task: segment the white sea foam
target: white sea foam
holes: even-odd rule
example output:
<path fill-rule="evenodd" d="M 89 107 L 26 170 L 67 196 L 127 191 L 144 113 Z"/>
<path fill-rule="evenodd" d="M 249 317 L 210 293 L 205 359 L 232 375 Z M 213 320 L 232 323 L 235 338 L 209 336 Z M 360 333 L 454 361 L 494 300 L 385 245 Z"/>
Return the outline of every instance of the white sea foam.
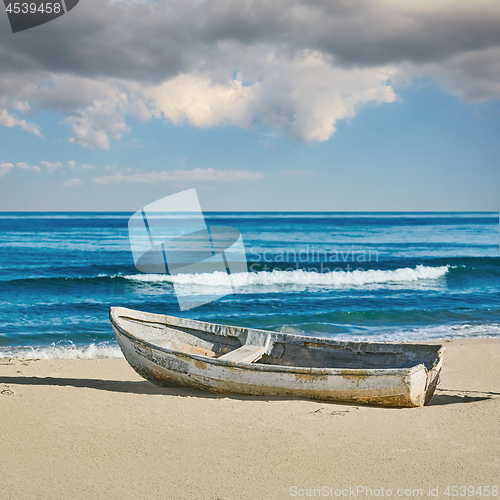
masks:
<path fill-rule="evenodd" d="M 52 345 L 47 347 L 33 348 L 29 347 L 19 348 L 12 348 L 0 351 L 0 358 L 15 358 L 42 359 L 65 359 L 69 360 L 86 359 L 122 358 L 123 354 L 118 346 L 103 344 L 92 344 L 85 346 L 66 345 L 64 346 L 58 345 Z"/>
<path fill-rule="evenodd" d="M 378 342 L 382 341 L 397 342 L 409 342 L 446 340 L 472 338 L 489 338 L 500 337 L 500 324 L 494 323 L 492 324 L 474 324 L 452 325 L 440 325 L 403 329 L 389 328 L 382 332 L 378 330 L 371 334 L 339 334 L 327 335 L 328 338 L 334 338 L 338 340 L 342 340 L 366 342 Z M 326 336 L 323 332 L 321 336 Z M 302 334 L 307 333 L 302 331 Z"/>
<path fill-rule="evenodd" d="M 449 271 L 449 266 L 430 267 L 420 265 L 415 268 L 402 268 L 394 270 L 370 270 L 336 271 L 325 273 L 303 270 L 278 270 L 231 274 L 231 280 L 236 287 L 247 285 L 265 286 L 286 285 L 315 286 L 333 287 L 340 286 L 360 286 L 372 284 L 411 282 L 422 280 L 434 280 L 442 277 Z M 192 285 L 212 287 L 227 286 L 227 274 L 220 272 L 213 273 L 187 274 L 174 275 L 146 274 L 124 276 L 124 278 L 135 281 L 148 283 L 165 282 L 187 285 Z"/>
<path fill-rule="evenodd" d="M 308 335 L 339 340 L 359 342 L 380 342 L 427 341 L 451 339 L 478 338 L 485 338 L 500 337 L 500 324 L 494 323 L 492 324 L 470 324 L 442 325 L 403 329 L 389 328 L 382 332 L 377 329 L 371 333 L 367 331 L 363 333 L 336 333 L 328 334 L 324 332 L 313 332 L 299 325 L 293 326 L 284 326 L 279 330 L 285 333 L 292 333 L 300 335 Z M 123 358 L 120 348 L 114 345 L 101 345 L 91 344 L 83 347 L 54 345 L 49 347 L 35 348 L 12 348 L 0 351 L 0 358 L 49 359 L 83 360 L 88 359 Z"/>

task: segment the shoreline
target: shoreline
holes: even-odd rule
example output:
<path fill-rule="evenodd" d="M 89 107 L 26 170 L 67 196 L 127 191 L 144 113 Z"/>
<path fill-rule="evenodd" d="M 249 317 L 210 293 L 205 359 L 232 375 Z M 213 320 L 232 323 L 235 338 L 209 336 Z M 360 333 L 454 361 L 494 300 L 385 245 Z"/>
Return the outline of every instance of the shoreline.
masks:
<path fill-rule="evenodd" d="M 274 499 L 288 498 L 324 487 L 333 487 L 325 497 L 334 497 L 335 488 L 363 487 L 393 489 L 422 489 L 424 498 L 429 496 L 429 488 L 437 488 L 441 498 L 447 486 L 493 486 L 500 474 L 500 338 L 469 338 L 442 342 L 447 348 L 441 382 L 429 406 L 421 408 L 381 408 L 301 399 L 214 394 L 189 389 L 156 387 L 138 376 L 123 358 L 81 360 L 0 358 L 0 432 L 3 452 L 0 461 L 2 477 L 1 498 L 55 499 L 76 498 Z M 361 491 L 359 498 L 371 498 Z"/>
<path fill-rule="evenodd" d="M 104 341 L 100 342 L 93 342 L 89 344 L 72 344 L 69 346 L 12 346 L 3 350 L 0 347 L 0 364 L 2 360 L 41 361 L 59 360 L 70 361 L 85 361 L 115 359 L 124 359 L 121 349 L 116 341 Z M 500 340 L 500 335 L 446 338 L 414 339 L 402 340 L 392 339 L 386 340 L 382 339 L 362 338 L 356 337 L 350 338 L 346 336 L 324 337 L 342 341 L 353 342 L 386 343 L 391 344 L 441 344 L 445 345 L 451 342 L 459 342 L 463 343 L 496 339 Z M 34 354 L 31 356 L 21 356 L 12 351 L 6 349 L 18 350 L 20 352 Z M 62 354 L 59 356 L 54 356 L 55 351 Z M 63 356 L 63 354 L 68 354 L 68 356 Z M 70 356 L 74 353 L 74 357 Z"/>

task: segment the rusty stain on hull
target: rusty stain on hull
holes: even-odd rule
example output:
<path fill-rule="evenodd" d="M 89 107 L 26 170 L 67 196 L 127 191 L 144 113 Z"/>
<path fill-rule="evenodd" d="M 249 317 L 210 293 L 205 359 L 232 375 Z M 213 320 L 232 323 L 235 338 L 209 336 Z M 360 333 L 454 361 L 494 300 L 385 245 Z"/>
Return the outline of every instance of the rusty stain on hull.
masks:
<path fill-rule="evenodd" d="M 370 375 L 367 370 L 358 370 L 358 373 L 354 374 L 350 372 L 343 371 L 341 372 L 341 376 L 346 380 L 355 383 L 359 384 L 360 381 L 363 381 L 367 379 Z"/>
<path fill-rule="evenodd" d="M 203 361 L 196 359 L 194 359 L 194 365 L 198 368 L 202 370 L 205 370 L 207 366 L 207 364 Z"/>
<path fill-rule="evenodd" d="M 321 380 L 327 380 L 329 376 L 325 375 L 318 375 L 299 373 L 295 373 L 294 375 L 297 380 L 300 381 L 311 382 L 315 382 Z"/>

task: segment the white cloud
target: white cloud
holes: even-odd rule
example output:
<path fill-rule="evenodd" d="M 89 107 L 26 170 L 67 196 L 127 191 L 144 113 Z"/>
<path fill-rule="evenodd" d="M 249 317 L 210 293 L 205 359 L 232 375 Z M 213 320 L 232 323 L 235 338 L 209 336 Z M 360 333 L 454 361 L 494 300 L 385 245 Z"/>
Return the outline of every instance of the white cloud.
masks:
<path fill-rule="evenodd" d="M 84 183 L 83 182 L 81 179 L 77 178 L 73 178 L 62 183 L 62 186 L 65 187 L 71 187 L 80 186 Z"/>
<path fill-rule="evenodd" d="M 108 86 L 109 94 L 106 99 L 95 99 L 92 104 L 78 111 L 64 120 L 70 125 L 74 135 L 69 141 L 90 148 L 110 149 L 110 138 L 116 139 L 120 139 L 124 132 L 130 131 L 125 122 L 125 116 L 127 97 L 112 86 Z"/>
<path fill-rule="evenodd" d="M 82 164 L 78 167 L 77 163 L 73 160 L 71 160 L 66 162 L 66 165 L 72 169 L 70 170 L 79 170 L 77 169 L 86 170 L 90 170 L 96 168 L 92 165 L 86 164 L 84 163 Z"/>
<path fill-rule="evenodd" d="M 271 57 L 262 69 L 263 77 L 251 84 L 244 86 L 240 80 L 231 80 L 224 84 L 214 84 L 205 76 L 181 75 L 161 85 L 145 90 L 142 98 L 147 100 L 155 115 L 161 116 L 175 124 L 186 122 L 199 127 L 206 127 L 230 124 L 249 130 L 257 123 L 284 130 L 293 138 L 306 142 L 319 142 L 328 140 L 335 131 L 335 123 L 340 119 L 353 117 L 359 107 L 371 101 L 377 103 L 392 102 L 397 98 L 387 81 L 395 73 L 393 68 L 345 69 L 332 67 L 327 59 L 317 52 L 306 51 L 291 60 Z"/>
<path fill-rule="evenodd" d="M 335 131 L 335 123 L 341 119 L 353 117 L 360 106 L 370 102 L 378 103 L 393 102 L 396 97 L 388 81 L 396 71 L 391 67 L 352 69 L 335 68 L 321 53 L 305 51 L 291 59 L 274 57 L 271 52 L 260 63 L 261 67 L 254 81 L 244 85 L 242 80 L 229 78 L 216 82 L 205 74 L 182 74 L 157 85 L 138 85 L 134 82 L 112 79 L 91 82 L 88 78 L 52 76 L 52 87 L 34 91 L 39 95 L 31 97 L 41 103 L 49 103 L 63 95 L 69 115 L 64 121 L 71 126 L 73 134 L 70 141 L 89 148 L 110 149 L 110 140 L 120 138 L 129 130 L 125 117 L 130 114 L 140 119 L 162 118 L 176 125 L 184 123 L 203 128 L 227 125 L 234 125 L 249 131 L 260 125 L 283 131 L 293 139 L 310 143 L 328 140 Z M 94 97 L 89 104 L 82 105 L 87 91 Z M 237 75 L 242 79 L 247 77 L 243 71 Z M 70 90 L 76 94 L 71 104 Z"/>
<path fill-rule="evenodd" d="M 31 166 L 24 162 L 18 162 L 15 164 L 8 162 L 0 164 L 0 177 L 2 177 L 13 170 L 15 168 L 19 168 L 25 170 L 33 169 L 36 173 L 40 171 L 39 167 L 35 165 L 35 166 L 31 167 Z"/>
<path fill-rule="evenodd" d="M 29 123 L 24 120 L 19 120 L 15 115 L 11 114 L 10 115 L 6 109 L 0 109 L 0 126 L 5 126 L 11 128 L 16 126 L 20 126 L 24 130 L 34 134 L 43 139 L 43 137 L 40 131 L 40 127 L 35 123 Z"/>
<path fill-rule="evenodd" d="M 395 70 L 389 67 L 382 68 L 346 69 L 332 67 L 327 59 L 319 53 L 306 52 L 292 61 L 284 61 L 270 65 L 266 78 L 262 80 L 258 97 L 253 104 L 253 113 L 266 124 L 274 128 L 283 129 L 292 137 L 298 140 L 310 143 L 328 140 L 336 130 L 335 124 L 339 119 L 352 118 L 360 107 L 369 102 L 381 103 L 395 101 L 396 97 L 391 86 L 387 82 Z"/>
<path fill-rule="evenodd" d="M 64 171 L 66 166 L 73 170 L 91 170 L 95 168 L 94 166 L 86 164 L 82 164 L 78 167 L 77 163 L 73 160 L 69 160 L 64 163 L 60 161 L 53 162 L 41 161 L 40 164 L 44 169 L 50 173 L 60 170 Z M 0 165 L 1 171 L 0 177 L 4 175 L 10 170 L 14 168 L 20 168 L 26 170 L 33 169 L 36 173 L 40 173 L 43 169 L 36 165 L 31 166 L 25 162 L 18 162 L 14 164 L 12 163 L 3 163 Z"/>
<path fill-rule="evenodd" d="M 14 164 L 10 163 L 3 163 L 1 164 L 0 165 L 0 177 L 2 177 L 11 171 L 12 168 L 14 168 Z"/>
<path fill-rule="evenodd" d="M 220 84 L 212 82 L 208 77 L 183 74 L 156 87 L 149 88 L 145 93 L 144 98 L 150 98 L 156 116 L 160 115 L 174 124 L 179 124 L 186 121 L 195 126 L 204 128 L 226 124 L 236 125 L 247 130 L 251 127 L 252 119 L 250 111 L 251 103 L 255 100 L 258 83 L 251 86 L 243 86 L 241 81 L 233 80 Z"/>
<path fill-rule="evenodd" d="M 22 113 L 24 113 L 30 110 L 31 109 L 29 103 L 25 101 L 17 101 L 19 102 L 14 103 L 12 107 Z"/>
<path fill-rule="evenodd" d="M 51 162 L 41 161 L 40 164 L 45 167 L 46 167 L 49 172 L 50 173 L 51 173 L 57 170 L 62 169 L 64 168 L 63 164 L 60 161 L 56 162 Z"/>
<path fill-rule="evenodd" d="M 253 172 L 242 170 L 203 168 L 196 168 L 191 170 L 176 170 L 172 172 L 159 171 L 154 171 L 143 173 L 125 174 L 118 172 L 112 175 L 96 177 L 92 180 L 97 184 L 105 185 L 110 184 L 116 184 L 124 182 L 131 183 L 137 183 L 154 184 L 160 182 L 185 183 L 198 182 L 228 182 L 250 180 L 259 180 L 264 178 L 263 174 L 259 172 Z"/>

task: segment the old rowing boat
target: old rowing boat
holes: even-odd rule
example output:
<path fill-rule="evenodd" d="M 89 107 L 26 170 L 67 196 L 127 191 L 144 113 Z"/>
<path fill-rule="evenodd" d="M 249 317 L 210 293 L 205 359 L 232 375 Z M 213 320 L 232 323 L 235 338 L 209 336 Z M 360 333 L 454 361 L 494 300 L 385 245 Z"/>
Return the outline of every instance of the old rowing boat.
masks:
<path fill-rule="evenodd" d="M 288 396 L 386 406 L 407 407 L 419 407 L 427 403 L 433 395 L 442 365 L 444 347 L 436 344 L 410 343 L 377 343 L 351 342 L 215 324 L 170 316 L 148 313 L 114 306 L 110 310 L 110 320 L 118 342 L 127 361 L 138 374 L 159 386 L 182 386 L 215 392 L 273 396 Z"/>

